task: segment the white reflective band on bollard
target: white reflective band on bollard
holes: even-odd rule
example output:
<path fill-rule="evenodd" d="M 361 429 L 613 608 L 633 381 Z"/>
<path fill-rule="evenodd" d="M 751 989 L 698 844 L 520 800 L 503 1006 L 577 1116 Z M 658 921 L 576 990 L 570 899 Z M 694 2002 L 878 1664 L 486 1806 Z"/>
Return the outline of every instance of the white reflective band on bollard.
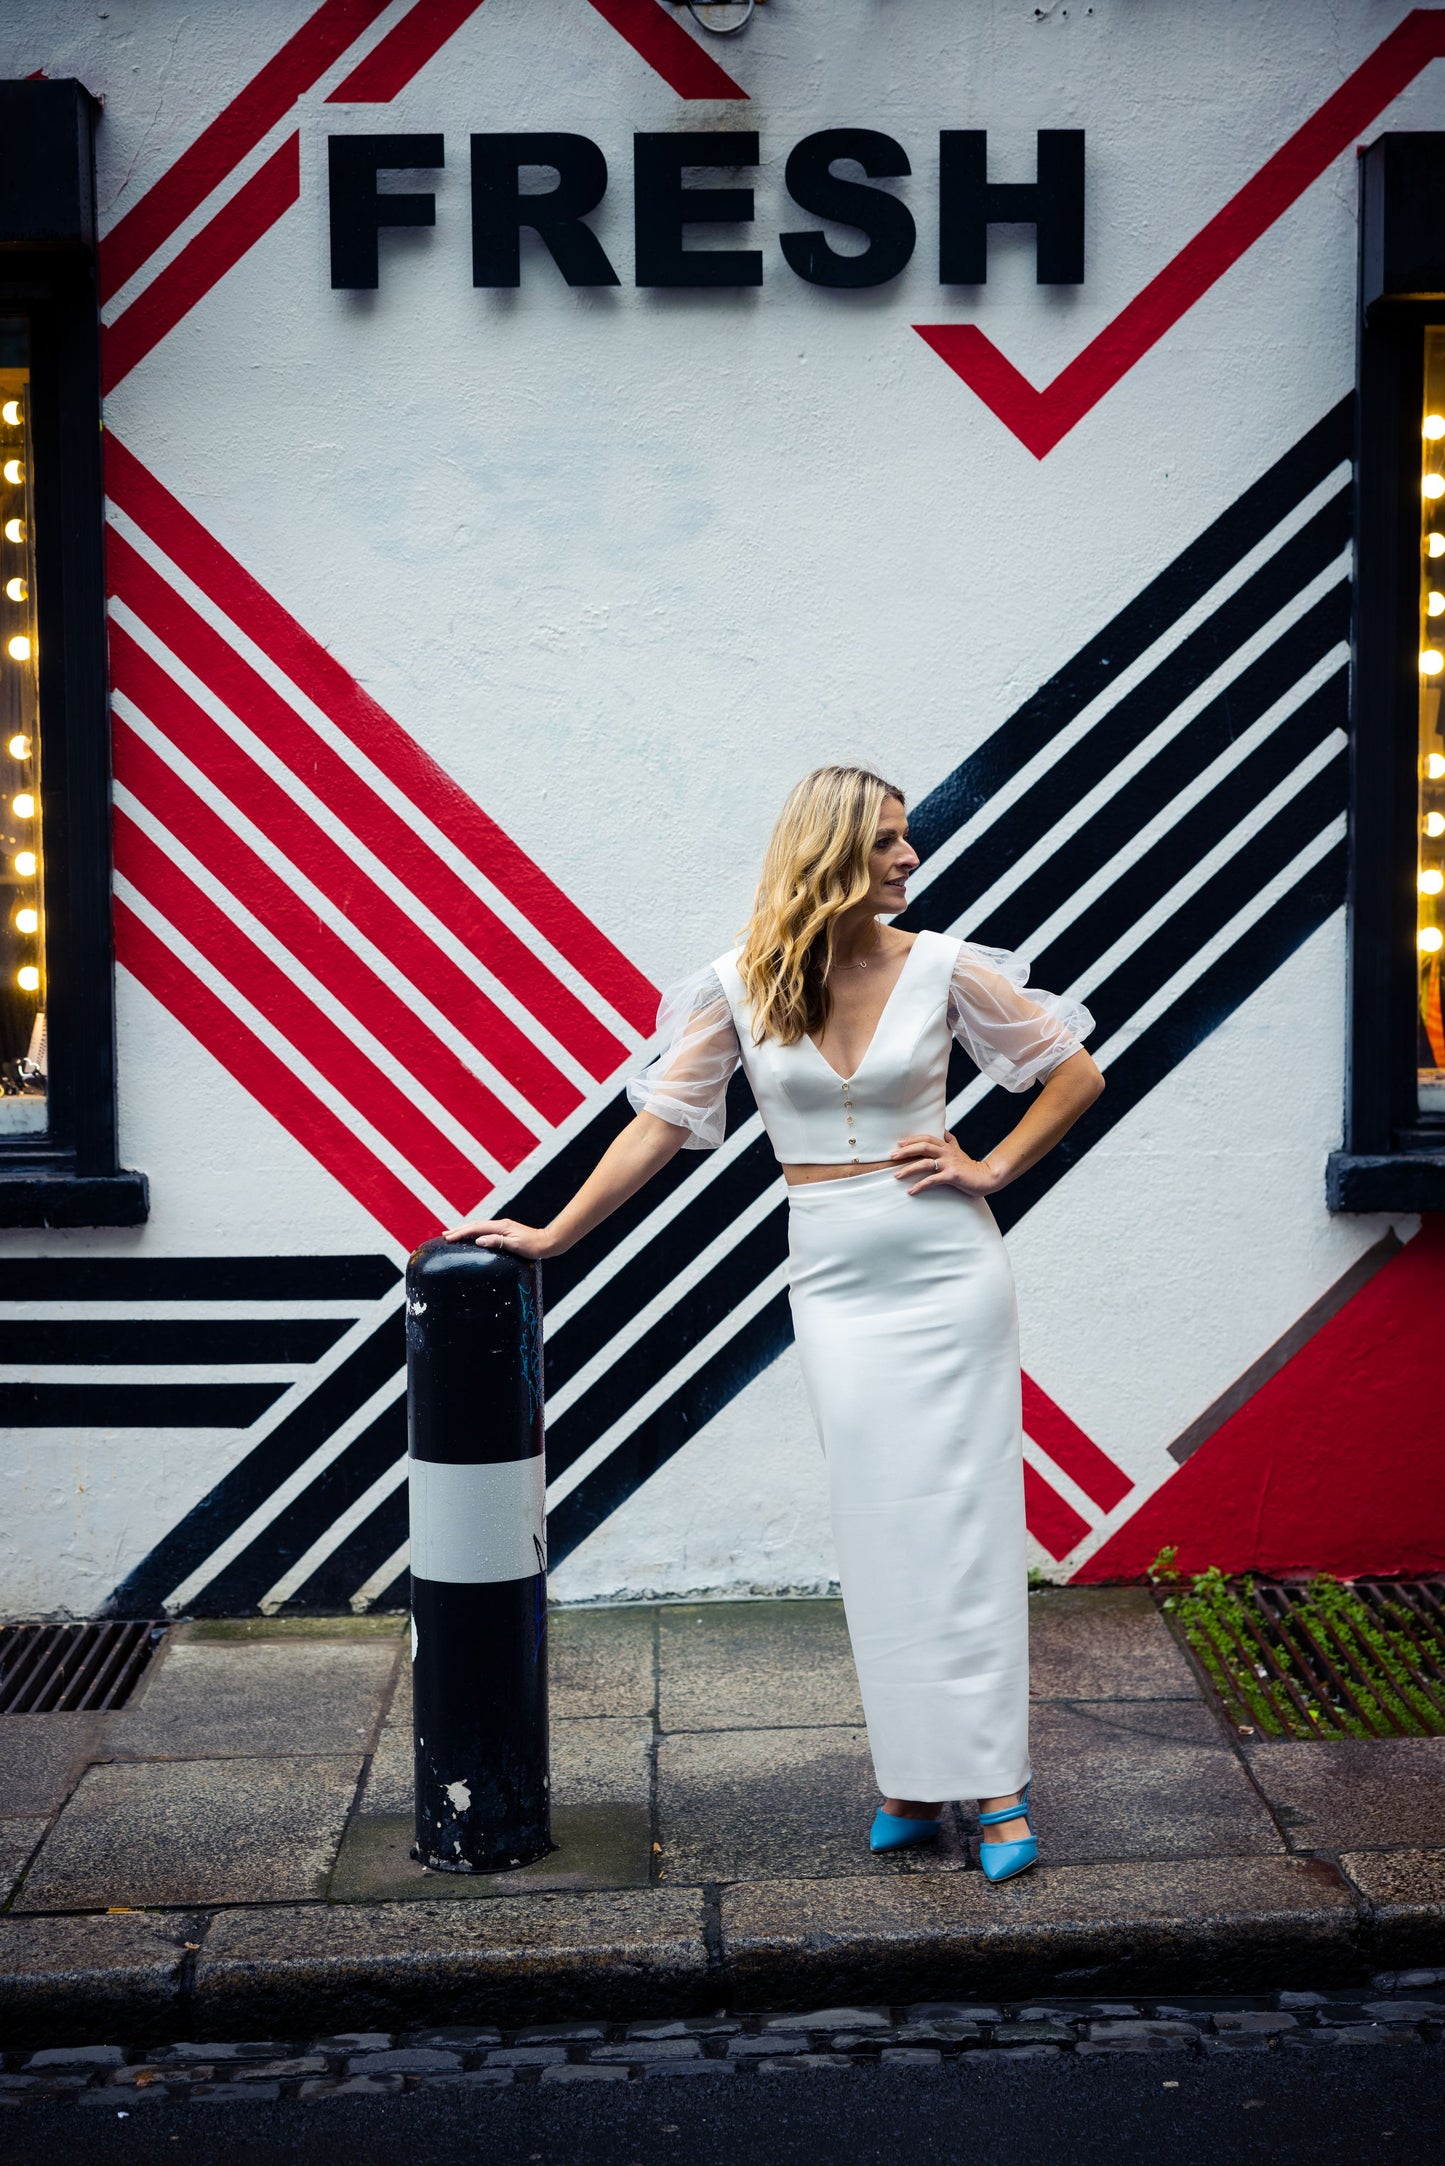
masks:
<path fill-rule="evenodd" d="M 545 1570 L 545 1459 L 540 1455 L 480 1465 L 409 1459 L 411 1571 L 418 1579 L 457 1585 L 477 1585 L 531 1577 Z"/>

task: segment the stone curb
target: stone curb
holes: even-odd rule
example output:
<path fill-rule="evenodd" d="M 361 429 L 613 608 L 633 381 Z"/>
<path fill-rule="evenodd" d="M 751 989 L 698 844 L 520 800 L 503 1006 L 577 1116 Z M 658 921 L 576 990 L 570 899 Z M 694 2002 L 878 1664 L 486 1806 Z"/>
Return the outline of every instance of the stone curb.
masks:
<path fill-rule="evenodd" d="M 821 2003 L 1091 1993 L 1173 1994 L 1357 1985 L 1381 1969 L 1445 1960 L 1445 1851 L 1352 1854 L 1347 1875 L 1325 1858 L 1253 1857 L 1043 1868 L 997 1889 L 974 1874 L 744 1883 L 720 1891 L 663 1888 L 512 1896 L 488 1901 L 276 1905 L 212 1913 L 141 1912 L 0 1918 L 0 2034 L 11 2045 L 103 2037 L 302 2035 L 325 2023 L 393 2032 L 417 2024 L 581 2020 L 605 2007 L 613 2018 L 680 2018 L 726 2008 L 815 2008 Z"/>
<path fill-rule="evenodd" d="M 479 2092 L 516 2088 L 700 2078 L 763 2081 L 820 2070 L 906 2069 L 926 2075 L 970 2063 L 1140 2055 L 1193 2058 L 1313 2054 L 1374 2047 L 1440 2048 L 1445 2040 L 1445 1970 L 1380 1975 L 1355 1993 L 1277 1992 L 1264 2006 L 1238 1995 L 1171 2002 L 1074 1999 L 1049 2005 L 936 2003 L 674 2020 L 671 2024 L 596 2022 L 509 2029 L 450 2025 L 418 2033 L 350 2032 L 299 2041 L 179 2042 L 146 2048 L 95 2044 L 0 2051 L 0 2108 L 69 2102 L 123 2117 L 165 2101 L 245 2102 L 363 2096 L 457 2087 Z"/>

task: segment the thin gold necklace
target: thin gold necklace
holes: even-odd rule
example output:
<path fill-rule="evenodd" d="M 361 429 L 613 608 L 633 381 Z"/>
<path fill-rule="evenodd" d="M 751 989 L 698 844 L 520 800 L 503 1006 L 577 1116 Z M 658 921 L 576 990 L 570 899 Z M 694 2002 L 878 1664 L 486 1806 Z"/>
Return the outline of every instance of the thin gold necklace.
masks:
<path fill-rule="evenodd" d="M 862 969 L 869 967 L 869 957 L 858 957 L 835 967 L 856 967 Z M 876 954 L 881 945 L 881 936 L 875 922 L 875 937 L 870 954 Z"/>

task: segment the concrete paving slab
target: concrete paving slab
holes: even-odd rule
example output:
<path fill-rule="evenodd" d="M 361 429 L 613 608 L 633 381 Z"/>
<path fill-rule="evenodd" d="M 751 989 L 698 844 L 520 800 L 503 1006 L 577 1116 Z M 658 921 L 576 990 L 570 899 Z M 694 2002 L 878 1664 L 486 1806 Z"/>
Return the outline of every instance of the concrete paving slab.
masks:
<path fill-rule="evenodd" d="M 7 1818 L 0 1821 L 0 1904 L 8 1900 L 21 1874 L 49 1824 L 44 1816 L 24 1818 Z"/>
<path fill-rule="evenodd" d="M 1445 1958 L 1445 1848 L 1347 1852 L 1340 1861 L 1348 1877 L 1365 1899 L 1371 1914 L 1373 1960 L 1382 1965 L 1440 1964 Z"/>
<path fill-rule="evenodd" d="M 372 1744 L 401 1650 L 394 1636 L 355 1641 L 295 1639 L 183 1640 L 162 1650 L 135 1704 L 113 1716 L 109 1747 L 117 1758 L 193 1758 L 233 1755 L 363 1752 Z"/>
<path fill-rule="evenodd" d="M 305 1906 L 231 1912 L 215 1921 L 198 1956 L 195 1982 L 197 2035 L 226 2037 L 310 2032 L 330 2021 L 397 2029 L 408 2025 L 505 2019 L 510 2025 L 607 2009 L 614 2017 L 701 2011 L 718 2001 L 718 1981 L 709 1972 L 702 1897 L 693 1891 L 648 1890 L 530 1896 L 504 1902 Z"/>
<path fill-rule="evenodd" d="M 101 2039 L 109 2031 L 131 2037 L 147 2023 L 177 2009 L 186 1939 L 196 1937 L 187 1920 L 169 1917 L 113 1916 L 18 1919 L 12 1915 L 0 1921 L 0 2027 L 9 2046 Z"/>
<path fill-rule="evenodd" d="M 448 1899 L 536 1892 L 547 1889 L 648 1885 L 651 1869 L 651 1723 L 601 1720 L 555 1722 L 551 1728 L 552 1830 L 556 1847 L 549 1857 L 513 1872 L 479 1875 L 450 1875 L 428 1872 L 409 1856 L 414 1834 L 411 1733 L 388 1721 L 359 1807 L 344 1838 L 329 1890 L 332 1900 Z"/>
<path fill-rule="evenodd" d="M 665 1737 L 658 1747 L 658 1810 L 661 1874 L 671 1884 L 819 1875 L 955 1873 L 967 1868 L 967 1849 L 955 1815 L 947 1811 L 940 1840 L 914 1850 L 876 1856 L 867 1849 L 868 1832 L 880 1800 L 863 1730 L 809 1728 L 699 1732 Z"/>
<path fill-rule="evenodd" d="M 1201 1702 L 1035 1702 L 1029 1716 L 1036 1828 L 1049 1863 L 1061 1866 L 1117 1859 L 1250 1855 L 1284 1851 L 1284 1841 L 1213 1715 Z"/>
<path fill-rule="evenodd" d="M 98 1910 L 114 1906 L 173 1906 L 236 1902 L 282 1902 L 322 1894 L 362 1769 L 359 1755 L 312 1756 L 114 1764 L 90 1768 L 42 1847 L 16 1902 L 17 1912 Z"/>
<path fill-rule="evenodd" d="M 1246 1749 L 1251 1772 L 1276 1812 L 1292 1848 L 1335 1852 L 1369 1848 L 1445 1844 L 1445 1737 L 1256 1743 Z"/>
<path fill-rule="evenodd" d="M 663 1731 L 861 1725 L 863 1713 L 842 1604 L 834 1600 L 797 1599 L 766 1602 L 728 1602 L 663 1607 L 659 1612 L 659 1720 Z"/>
<path fill-rule="evenodd" d="M 1331 1866 L 1284 1856 L 1040 1868 L 994 1887 L 979 1874 L 919 1875 L 891 1882 L 866 1877 L 765 1882 L 722 1890 L 723 1977 L 739 2007 L 802 2008 L 825 1996 L 899 2002 L 985 1990 L 1002 1998 L 1035 1992 L 1214 1991 L 1350 1980 L 1360 1976 L 1362 1920 L 1354 1896 Z"/>
<path fill-rule="evenodd" d="M 409 1619 L 405 1613 L 384 1612 L 360 1615 L 300 1616 L 261 1616 L 226 1619 L 194 1619 L 176 1628 L 175 1637 L 182 1643 L 234 1643 L 260 1640 L 373 1642 L 402 1640 L 409 1635 Z"/>
<path fill-rule="evenodd" d="M 548 1622 L 549 1700 L 552 1719 L 594 1716 L 626 1717 L 651 1714 L 655 1703 L 655 1608 L 625 1605 L 608 1608 L 552 1609 Z"/>
<path fill-rule="evenodd" d="M 1031 1596 L 1029 1607 L 1030 1687 L 1033 1698 L 1074 1700 L 1115 1699 L 1199 1698 L 1191 1667 L 1148 1591 L 1136 1588 L 1092 1589 L 1064 1587 Z"/>
<path fill-rule="evenodd" d="M 65 1801 L 89 1760 L 106 1757 L 109 1728 L 115 1717 L 107 1713 L 50 1713 L 0 1716 L 0 1816 L 51 1814 Z"/>

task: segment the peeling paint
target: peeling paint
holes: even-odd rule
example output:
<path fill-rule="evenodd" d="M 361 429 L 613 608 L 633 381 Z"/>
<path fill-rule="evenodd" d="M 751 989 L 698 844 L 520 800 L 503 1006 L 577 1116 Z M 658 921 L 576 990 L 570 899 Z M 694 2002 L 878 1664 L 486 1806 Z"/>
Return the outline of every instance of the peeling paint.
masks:
<path fill-rule="evenodd" d="M 427 1313 L 427 1304 L 425 1300 L 417 1296 L 410 1296 L 406 1305 L 406 1312 L 409 1317 L 416 1318 L 423 1316 Z"/>
<path fill-rule="evenodd" d="M 419 1638 L 414 1614 L 410 1619 L 410 1635 L 411 1657 L 414 1664 L 417 1657 Z"/>
<path fill-rule="evenodd" d="M 446 1786 L 444 1793 L 456 1812 L 464 1813 L 469 1810 L 472 1802 L 469 1787 L 465 1781 L 459 1780 Z"/>

